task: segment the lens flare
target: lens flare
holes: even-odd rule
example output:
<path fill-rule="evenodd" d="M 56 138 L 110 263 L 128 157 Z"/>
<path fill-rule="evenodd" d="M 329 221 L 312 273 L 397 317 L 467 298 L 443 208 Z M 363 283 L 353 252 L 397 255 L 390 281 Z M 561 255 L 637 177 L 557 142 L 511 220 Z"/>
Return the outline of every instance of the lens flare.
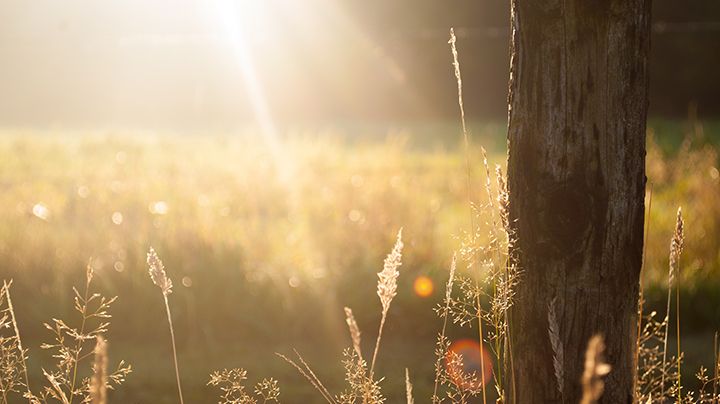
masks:
<path fill-rule="evenodd" d="M 486 385 L 491 380 L 493 373 L 492 357 L 476 340 L 470 339 L 461 339 L 452 343 L 446 356 L 446 369 L 448 374 L 452 380 L 457 386 L 467 390 L 477 390 Z M 452 358 L 455 354 L 460 356 L 462 360 L 462 367 L 453 364 Z M 481 375 L 481 369 L 484 369 L 484 379 Z"/>
<path fill-rule="evenodd" d="M 420 297 L 425 298 L 431 296 L 434 290 L 434 283 L 429 277 L 420 275 L 416 278 L 414 282 L 413 287 L 415 294 Z"/>

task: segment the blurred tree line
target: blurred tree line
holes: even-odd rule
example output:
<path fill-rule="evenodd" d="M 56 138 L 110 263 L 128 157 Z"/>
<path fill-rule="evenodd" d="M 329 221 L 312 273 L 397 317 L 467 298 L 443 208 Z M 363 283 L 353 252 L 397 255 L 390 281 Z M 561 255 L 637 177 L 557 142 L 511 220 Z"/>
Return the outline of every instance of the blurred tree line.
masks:
<path fill-rule="evenodd" d="M 443 40 L 449 26 L 455 26 L 458 34 L 467 110 L 476 117 L 504 118 L 506 114 L 506 101 L 509 58 L 508 52 L 509 32 L 509 8 L 507 0 L 400 0 L 389 2 L 380 0 L 348 1 L 353 13 L 358 15 L 374 34 L 376 41 L 387 46 L 390 54 L 397 55 L 403 65 L 408 66 L 406 79 L 433 101 L 432 111 L 443 117 L 454 117 L 456 113 L 456 90 L 447 47 Z M 705 117 L 720 115 L 720 10 L 720 0 L 655 0 L 652 9 L 653 33 L 651 43 L 650 116 L 681 117 L 686 115 L 690 104 L 696 104 L 701 115 Z"/>

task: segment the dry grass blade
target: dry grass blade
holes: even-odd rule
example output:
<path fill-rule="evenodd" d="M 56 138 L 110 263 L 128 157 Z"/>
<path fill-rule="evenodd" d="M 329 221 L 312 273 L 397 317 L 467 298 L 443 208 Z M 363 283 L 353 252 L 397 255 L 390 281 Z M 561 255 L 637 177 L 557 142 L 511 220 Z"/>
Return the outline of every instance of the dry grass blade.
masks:
<path fill-rule="evenodd" d="M 176 379 L 180 403 L 184 404 L 177 356 L 177 352 L 171 314 L 169 306 L 168 296 L 172 291 L 172 282 L 167 276 L 162 262 L 153 248 L 151 247 L 147 255 L 147 261 L 150 276 L 154 284 L 158 286 L 161 290 L 163 295 L 170 332 L 172 345 Z"/>
<path fill-rule="evenodd" d="M 300 374 L 308 380 L 311 384 L 323 397 L 327 402 L 333 404 L 337 404 L 333 397 L 302 358 L 296 350 L 295 352 L 304 367 L 299 366 L 296 362 L 282 354 L 276 352 L 276 355 L 283 359 L 297 369 Z"/>
<path fill-rule="evenodd" d="M 590 340 L 586 352 L 584 372 L 581 379 L 583 390 L 583 395 L 581 400 L 581 404 L 594 404 L 602 395 L 604 388 L 604 384 L 603 377 L 610 373 L 611 367 L 604 360 L 603 354 L 605 349 L 603 338 L 598 335 L 594 335 Z"/>
<path fill-rule="evenodd" d="M 91 379 L 90 392 L 91 399 L 92 404 L 107 404 L 107 387 L 108 381 L 107 368 L 108 364 L 107 347 L 107 343 L 101 336 L 97 336 L 97 341 L 94 353 L 95 358 L 93 369 L 93 375 Z"/>
<path fill-rule="evenodd" d="M 43 373 L 45 377 L 51 385 L 52 389 L 49 390 L 49 393 L 52 398 L 54 398 L 64 404 L 69 404 L 70 402 L 55 376 L 43 369 Z"/>
<path fill-rule="evenodd" d="M 398 268 L 400 267 L 401 263 L 403 243 L 402 240 L 402 227 L 398 232 L 396 242 L 393 248 L 384 261 L 384 266 L 382 271 L 378 273 L 378 279 L 377 293 L 380 299 L 382 307 L 382 313 L 380 325 L 371 363 L 370 372 L 370 378 L 372 379 L 376 360 L 388 311 L 392 300 L 397 295 L 397 280 L 399 276 Z"/>
<path fill-rule="evenodd" d="M 564 354 L 563 345 L 560 336 L 559 324 L 557 319 L 556 308 L 556 298 L 553 299 L 548 306 L 548 332 L 549 338 L 553 352 L 553 363 L 558 390 L 562 397 L 564 390 L 564 374 L 563 370 L 564 358 Z"/>
<path fill-rule="evenodd" d="M 413 387 L 411 381 L 410 382 L 409 372 L 407 368 L 405 368 L 405 376 L 406 394 L 406 398 L 407 404 L 414 404 L 413 394 L 412 393 Z"/>
<path fill-rule="evenodd" d="M 360 359 L 362 359 L 361 346 L 361 333 L 358 326 L 351 309 L 345 306 L 344 310 L 346 315 L 346 322 L 348 326 L 353 344 L 353 348 L 357 354 Z"/>

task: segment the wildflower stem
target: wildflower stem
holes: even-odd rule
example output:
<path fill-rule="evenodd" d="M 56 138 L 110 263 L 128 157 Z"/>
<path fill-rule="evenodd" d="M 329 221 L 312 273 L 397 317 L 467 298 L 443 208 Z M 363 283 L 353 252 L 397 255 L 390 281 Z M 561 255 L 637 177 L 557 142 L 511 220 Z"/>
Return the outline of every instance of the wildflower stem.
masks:
<path fill-rule="evenodd" d="M 484 346 L 483 330 L 482 309 L 480 303 L 480 295 L 478 291 L 477 298 L 477 306 L 478 310 L 477 314 L 478 320 L 478 329 L 480 349 L 480 356 L 481 378 L 483 404 L 487 404 L 486 398 L 485 385 L 485 374 L 484 351 L 483 344 Z M 479 292 L 479 282 L 476 277 L 476 286 Z"/>
<path fill-rule="evenodd" d="M 680 319 L 680 296 L 679 283 L 676 287 L 676 323 L 677 345 L 677 377 L 678 403 L 682 403 L 681 394 L 681 350 Z"/>
<path fill-rule="evenodd" d="M 176 379 L 177 384 L 180 403 L 184 404 L 181 385 L 179 370 L 177 355 L 175 339 L 174 332 L 170 310 L 169 305 L 167 294 L 163 293 L 165 305 L 169 326 L 170 331 L 174 362 Z"/>
<path fill-rule="evenodd" d="M 664 335 L 663 350 L 663 354 L 661 372 L 661 388 L 660 401 L 664 400 L 665 394 L 665 386 L 666 366 L 666 362 L 667 354 L 669 317 L 670 313 L 671 304 L 672 288 L 672 284 L 668 284 L 668 292 L 666 314 L 664 321 L 665 329 Z"/>
<path fill-rule="evenodd" d="M 379 328 L 378 337 L 377 337 L 371 364 L 370 373 L 370 378 L 373 379 L 374 369 L 376 359 L 379 349 L 379 347 L 386 318 L 387 311 L 383 311 Z"/>
<path fill-rule="evenodd" d="M 456 44 L 456 37 L 453 28 L 450 28 L 450 42 L 453 59 L 453 65 L 457 83 L 458 93 L 458 103 L 460 111 L 465 153 L 466 176 L 467 186 L 468 202 L 470 209 L 470 221 L 471 235 L 475 237 L 475 228 L 474 217 L 472 209 L 472 189 L 471 184 L 470 147 L 468 132 L 466 124 L 462 88 L 462 80 L 458 55 Z M 482 351 L 483 342 L 482 319 L 482 311 L 479 293 L 480 293 L 479 282 L 476 276 L 477 300 L 477 312 L 479 328 L 479 343 Z M 484 356 L 481 351 L 480 359 L 481 367 L 481 378 L 483 386 L 482 390 L 483 404 L 486 404 L 485 380 L 484 369 Z"/>

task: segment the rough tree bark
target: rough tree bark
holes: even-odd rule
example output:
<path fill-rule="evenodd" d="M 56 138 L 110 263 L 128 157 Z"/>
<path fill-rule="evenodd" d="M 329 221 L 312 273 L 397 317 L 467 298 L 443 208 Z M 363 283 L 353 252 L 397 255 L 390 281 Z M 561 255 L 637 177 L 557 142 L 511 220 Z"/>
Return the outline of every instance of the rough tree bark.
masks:
<path fill-rule="evenodd" d="M 513 0 L 510 93 L 508 183 L 510 198 L 509 212 L 517 239 L 513 251 L 522 272 L 510 318 L 515 392 L 507 397 L 518 403 L 578 403 L 581 395 L 580 381 L 587 342 L 594 333 L 605 336 L 606 358 L 613 368 L 607 379 L 602 403 L 632 403 L 633 397 L 634 354 L 639 276 L 642 258 L 645 178 L 645 136 L 648 99 L 648 62 L 651 0 Z M 549 311 L 552 304 L 557 321 L 562 353 L 556 356 L 549 338 Z M 561 357 L 561 376 L 556 378 L 553 356 Z"/>

